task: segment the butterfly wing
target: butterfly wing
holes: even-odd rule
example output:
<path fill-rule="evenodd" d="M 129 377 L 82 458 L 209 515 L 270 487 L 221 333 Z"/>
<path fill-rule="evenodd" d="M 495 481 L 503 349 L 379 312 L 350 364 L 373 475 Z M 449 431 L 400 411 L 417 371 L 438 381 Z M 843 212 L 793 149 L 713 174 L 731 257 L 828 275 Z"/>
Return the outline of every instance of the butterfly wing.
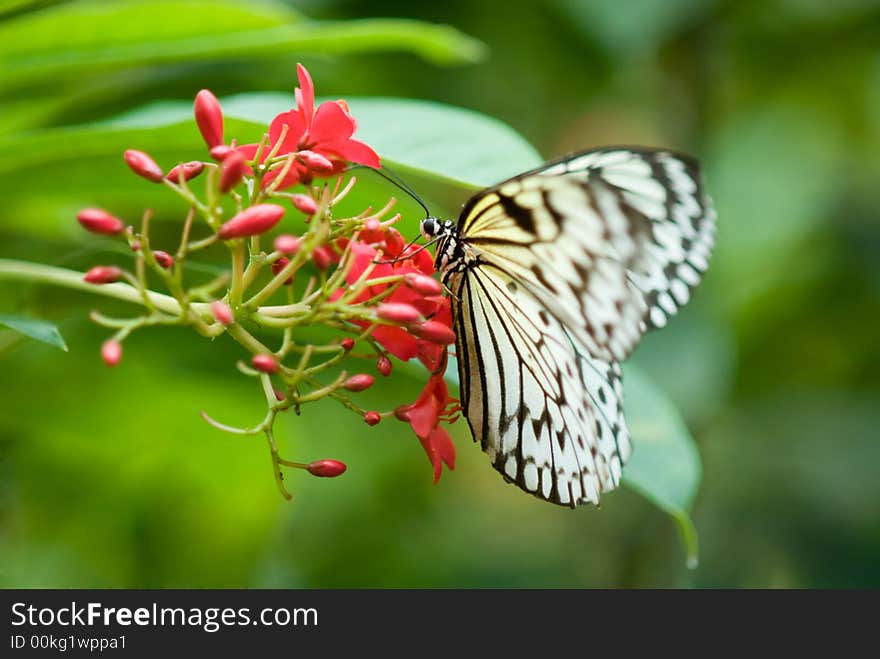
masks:
<path fill-rule="evenodd" d="M 583 352 L 556 317 L 546 311 L 544 304 L 515 278 L 495 266 L 485 265 L 454 273 L 447 281 L 458 301 L 455 317 L 462 406 L 474 434 L 498 471 L 525 491 L 554 503 L 572 506 L 588 501 L 598 503 L 600 493 L 618 486 L 622 467 L 630 452 L 629 436 L 623 416 L 620 371 L 618 365 L 583 356 Z"/>
<path fill-rule="evenodd" d="M 585 152 L 511 179 L 474 196 L 463 209 L 455 236 L 463 248 L 444 279 L 458 299 L 455 316 L 463 408 L 476 438 L 480 441 L 496 469 L 522 489 L 556 503 L 572 505 L 585 501 L 598 502 L 600 492 L 615 487 L 631 449 L 623 412 L 619 361 L 629 355 L 646 330 L 661 326 L 685 303 L 705 270 L 714 238 L 715 212 L 704 193 L 695 161 L 663 150 L 616 148 Z"/>
<path fill-rule="evenodd" d="M 591 151 L 555 162 L 502 183 L 472 198 L 462 212 L 458 227 L 460 238 L 487 262 L 492 263 L 524 282 L 536 297 L 565 325 L 590 355 L 607 362 L 623 359 L 630 353 L 646 330 L 661 326 L 689 299 L 691 289 L 701 281 L 714 240 L 715 212 L 703 191 L 698 167 L 692 159 L 663 150 L 616 148 Z"/>

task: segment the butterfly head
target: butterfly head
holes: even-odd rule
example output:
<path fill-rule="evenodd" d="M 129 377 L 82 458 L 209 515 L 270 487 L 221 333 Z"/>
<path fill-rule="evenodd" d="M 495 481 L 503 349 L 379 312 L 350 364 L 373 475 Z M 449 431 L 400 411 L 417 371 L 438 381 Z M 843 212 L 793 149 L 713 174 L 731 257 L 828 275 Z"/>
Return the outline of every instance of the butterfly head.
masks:
<path fill-rule="evenodd" d="M 437 242 L 435 262 L 437 268 L 442 271 L 446 269 L 450 261 L 454 260 L 458 242 L 455 238 L 456 234 L 455 222 L 448 220 L 442 220 L 428 216 L 421 224 L 421 234 L 430 243 Z"/>

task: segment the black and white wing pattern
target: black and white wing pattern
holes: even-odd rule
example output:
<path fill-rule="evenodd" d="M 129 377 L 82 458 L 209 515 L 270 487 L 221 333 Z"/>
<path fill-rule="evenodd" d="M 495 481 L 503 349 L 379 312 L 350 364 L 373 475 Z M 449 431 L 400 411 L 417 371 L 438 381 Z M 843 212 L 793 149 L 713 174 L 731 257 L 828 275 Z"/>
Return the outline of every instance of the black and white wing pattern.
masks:
<path fill-rule="evenodd" d="M 459 302 L 455 313 L 462 405 L 474 434 L 498 471 L 523 490 L 555 503 L 572 506 L 588 501 L 598 504 L 600 493 L 618 486 L 622 468 L 631 451 L 623 414 L 620 370 L 618 364 L 583 358 L 576 343 L 561 324 L 528 289 L 504 271 L 489 265 L 471 270 L 466 276 L 455 274 L 447 282 Z"/>
<path fill-rule="evenodd" d="M 622 392 L 619 362 L 631 353 L 646 330 L 661 326 L 687 301 L 706 268 L 715 233 L 715 214 L 702 186 L 697 163 L 688 157 L 663 150 L 622 147 L 590 151 L 548 164 L 487 189 L 467 201 L 456 227 L 448 226 L 438 249 L 437 265 L 453 295 L 463 407 L 475 437 L 501 473 L 524 490 L 555 503 L 571 505 L 587 501 L 598 502 L 600 492 L 616 487 L 631 447 L 622 409 Z"/>

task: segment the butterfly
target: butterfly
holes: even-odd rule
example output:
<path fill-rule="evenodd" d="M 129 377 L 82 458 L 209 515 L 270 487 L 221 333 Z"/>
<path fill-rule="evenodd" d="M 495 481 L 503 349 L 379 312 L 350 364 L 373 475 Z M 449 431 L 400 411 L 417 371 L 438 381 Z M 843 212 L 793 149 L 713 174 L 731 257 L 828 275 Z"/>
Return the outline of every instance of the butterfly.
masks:
<path fill-rule="evenodd" d="M 704 189 L 698 163 L 688 156 L 661 149 L 616 146 L 578 153 L 519 175 L 477 193 L 465 203 L 457 223 L 429 217 L 421 222 L 422 236 L 436 242 L 435 265 L 452 298 L 462 408 L 474 436 L 504 478 L 536 497 L 561 505 L 599 502 L 600 494 L 619 486 L 623 466 L 632 450 L 623 408 L 621 364 L 648 330 L 662 327 L 688 299 L 707 268 L 714 241 L 716 213 Z"/>

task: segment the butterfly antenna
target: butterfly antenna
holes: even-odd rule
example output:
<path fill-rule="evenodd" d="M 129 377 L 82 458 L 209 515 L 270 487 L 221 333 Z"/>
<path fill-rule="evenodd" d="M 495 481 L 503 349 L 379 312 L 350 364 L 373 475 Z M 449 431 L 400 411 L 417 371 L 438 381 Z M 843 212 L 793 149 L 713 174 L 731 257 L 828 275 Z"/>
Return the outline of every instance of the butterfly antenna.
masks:
<path fill-rule="evenodd" d="M 422 199 L 401 177 L 385 166 L 380 169 L 374 168 L 364 165 L 353 165 L 347 168 L 347 172 L 356 169 L 367 169 L 379 175 L 406 193 L 418 203 L 426 213 L 426 218 L 430 216 L 430 211 Z"/>

